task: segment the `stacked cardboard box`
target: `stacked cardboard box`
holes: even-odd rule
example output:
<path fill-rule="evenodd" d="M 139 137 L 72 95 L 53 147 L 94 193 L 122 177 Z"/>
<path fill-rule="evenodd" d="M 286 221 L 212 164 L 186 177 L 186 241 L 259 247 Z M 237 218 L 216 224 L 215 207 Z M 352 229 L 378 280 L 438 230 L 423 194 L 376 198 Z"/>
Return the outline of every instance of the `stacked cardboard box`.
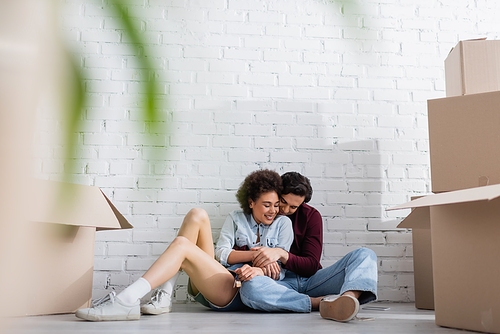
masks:
<path fill-rule="evenodd" d="M 416 199 L 411 202 L 398 206 L 393 209 L 413 208 L 409 218 L 414 221 L 418 211 L 424 208 L 429 211 L 429 216 L 420 213 L 422 221 L 429 217 L 431 235 L 434 303 L 437 325 L 486 332 L 500 333 L 500 303 L 496 300 L 499 295 L 500 266 L 497 260 L 500 250 L 500 159 L 498 152 L 500 148 L 500 41 L 472 40 L 460 42 L 450 53 L 445 62 L 447 98 L 428 101 L 429 130 L 432 190 L 435 194 Z M 423 275 L 415 265 L 416 297 L 431 291 L 418 291 L 417 278 Z M 412 222 L 403 222 L 401 227 L 414 227 Z M 420 252 L 414 244 L 415 253 Z"/>

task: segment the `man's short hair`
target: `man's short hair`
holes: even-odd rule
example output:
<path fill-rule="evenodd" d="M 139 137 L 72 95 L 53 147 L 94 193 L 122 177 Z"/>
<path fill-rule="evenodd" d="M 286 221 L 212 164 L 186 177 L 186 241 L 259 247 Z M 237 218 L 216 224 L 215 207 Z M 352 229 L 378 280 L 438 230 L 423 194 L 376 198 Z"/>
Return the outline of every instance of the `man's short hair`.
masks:
<path fill-rule="evenodd" d="M 310 182 L 310 180 L 306 177 L 297 172 L 287 172 L 281 176 L 283 184 L 283 188 L 282 193 L 284 195 L 291 193 L 298 196 L 305 196 L 304 203 L 311 201 L 313 191 Z"/>

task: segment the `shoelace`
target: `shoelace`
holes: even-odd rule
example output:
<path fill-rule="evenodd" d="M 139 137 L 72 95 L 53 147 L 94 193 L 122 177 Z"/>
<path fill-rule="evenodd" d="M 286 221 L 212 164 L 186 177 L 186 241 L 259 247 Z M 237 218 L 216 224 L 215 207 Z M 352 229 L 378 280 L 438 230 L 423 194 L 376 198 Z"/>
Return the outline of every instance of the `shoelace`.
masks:
<path fill-rule="evenodd" d="M 92 302 L 92 303 L 91 307 L 93 308 L 98 307 L 108 302 L 112 302 L 113 303 L 117 292 L 113 291 L 112 292 L 105 296 Z"/>
<path fill-rule="evenodd" d="M 161 289 L 155 289 L 151 297 L 151 301 L 160 303 L 162 298 L 162 296 Z"/>

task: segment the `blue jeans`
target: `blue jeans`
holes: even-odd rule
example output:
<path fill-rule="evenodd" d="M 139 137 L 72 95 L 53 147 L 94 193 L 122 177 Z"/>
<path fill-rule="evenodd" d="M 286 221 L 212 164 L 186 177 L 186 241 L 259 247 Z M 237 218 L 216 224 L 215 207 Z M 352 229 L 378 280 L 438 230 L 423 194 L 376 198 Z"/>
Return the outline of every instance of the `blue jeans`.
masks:
<path fill-rule="evenodd" d="M 349 253 L 330 267 L 321 269 L 315 274 L 308 278 L 302 277 L 288 270 L 285 277 L 282 281 L 276 281 L 266 276 L 257 276 L 247 282 L 243 282 L 239 292 L 242 302 L 253 309 L 270 312 L 311 312 L 311 306 L 310 297 L 317 297 L 335 294 L 341 294 L 347 291 L 354 290 L 363 291 L 359 299 L 360 305 L 377 299 L 377 257 L 372 250 L 365 248 L 360 248 Z"/>

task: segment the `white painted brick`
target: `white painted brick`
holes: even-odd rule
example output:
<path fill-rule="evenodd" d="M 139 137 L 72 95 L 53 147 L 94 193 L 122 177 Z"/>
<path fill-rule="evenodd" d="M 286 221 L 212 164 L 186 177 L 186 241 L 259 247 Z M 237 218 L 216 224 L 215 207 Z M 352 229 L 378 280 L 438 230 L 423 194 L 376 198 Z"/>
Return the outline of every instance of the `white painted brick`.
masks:
<path fill-rule="evenodd" d="M 224 157 L 224 152 L 221 150 L 213 150 L 201 149 L 203 150 L 197 149 L 186 149 L 185 152 L 185 156 L 188 161 L 193 161 L 191 160 L 200 161 L 221 161 Z"/>
<path fill-rule="evenodd" d="M 315 76 L 309 75 L 296 75 L 280 74 L 278 78 L 279 85 L 282 86 L 312 86 L 315 84 L 316 80 Z"/>
<path fill-rule="evenodd" d="M 153 231 L 143 230 L 136 230 L 133 234 L 133 241 L 136 242 L 162 242 L 160 243 L 171 242 L 176 236 L 173 230 L 157 230 Z"/>
<path fill-rule="evenodd" d="M 212 10 L 208 12 L 208 19 L 211 20 L 215 21 L 232 22 L 244 22 L 246 17 L 245 13 L 240 11 L 228 10 L 222 10 L 218 11 Z"/>
<path fill-rule="evenodd" d="M 249 10 L 264 11 L 267 9 L 265 3 L 260 1 L 250 2 L 242 0 L 229 0 L 228 4 L 228 8 L 232 10 Z"/>
<path fill-rule="evenodd" d="M 274 85 L 274 84 L 276 80 L 276 76 L 272 74 L 242 74 L 244 75 L 239 75 L 238 80 L 240 84 L 244 84 L 255 85 L 253 84 L 262 85 Z"/>
<path fill-rule="evenodd" d="M 284 73 L 288 73 L 288 67 L 286 63 L 282 62 L 261 62 L 253 61 L 255 62 L 250 62 L 250 71 L 253 73 L 271 73 L 275 74 Z"/>
<path fill-rule="evenodd" d="M 340 39 L 341 37 L 342 31 L 340 28 L 336 27 L 325 27 L 311 26 L 307 26 L 305 27 L 305 31 L 304 33 L 306 37 L 321 38 L 327 38 Z"/>
<path fill-rule="evenodd" d="M 401 272 L 413 272 L 413 261 L 409 260 L 385 260 L 385 259 L 381 261 L 382 263 L 382 270 L 386 272 L 392 272 L 396 271 Z"/>
<path fill-rule="evenodd" d="M 430 181 L 427 100 L 445 96 L 444 59 L 459 40 L 484 36 L 494 40 L 498 4 L 481 0 L 472 5 L 463 0 L 437 6 L 428 1 L 412 1 L 401 4 L 394 0 L 368 1 L 363 5 L 299 1 L 250 2 L 242 0 L 217 1 L 147 0 L 147 7 L 130 0 L 126 3 L 145 45 L 142 49 L 129 43 L 130 37 L 123 34 L 119 18 L 98 0 L 69 0 L 60 16 L 68 47 L 77 56 L 88 96 L 82 119 L 89 121 L 78 127 L 77 169 L 72 174 L 76 182 L 101 186 L 136 229 L 97 233 L 96 252 L 97 265 L 93 295 L 101 296 L 114 289 L 120 290 L 141 275 L 174 237 L 185 213 L 198 205 L 210 212 L 215 240 L 227 214 L 238 206 L 233 193 L 247 174 L 256 169 L 269 168 L 282 172 L 293 170 L 310 176 L 314 189 L 313 205 L 322 213 L 325 225 L 325 264 L 331 264 L 352 250 L 368 244 L 380 256 L 379 300 L 413 301 L 411 233 L 395 227 L 408 212 L 385 212 L 386 208 L 407 201 L 411 195 L 430 193 Z M 34 135 L 36 143 L 35 170 L 42 178 L 59 179 L 68 166 L 61 158 L 65 152 L 60 130 L 64 125 L 50 105 L 38 112 L 36 124 L 43 131 Z M 161 124 L 155 128 L 150 122 L 143 123 L 142 108 L 145 99 L 140 83 L 144 78 L 158 82 L 157 97 Z M 148 52 L 154 72 L 146 76 L 136 58 Z M 178 303 L 187 300 L 185 283 L 177 286 L 175 298 Z M 177 146 L 159 147 L 149 145 L 164 145 L 166 140 Z M 149 129 L 154 133 L 152 142 L 146 140 Z"/>
<path fill-rule="evenodd" d="M 251 146 L 251 138 L 244 136 L 245 137 L 235 136 L 218 136 L 213 138 L 213 146 L 216 147 L 220 147 L 241 148 L 250 148 Z"/>
<path fill-rule="evenodd" d="M 236 104 L 238 110 L 251 111 L 262 111 L 275 109 L 273 107 L 273 102 L 271 101 L 246 101 L 242 100 L 242 101 L 238 100 Z"/>
<path fill-rule="evenodd" d="M 200 200 L 203 202 L 214 203 L 227 203 L 236 202 L 236 200 L 235 195 L 233 191 L 203 191 L 201 194 Z"/>
<path fill-rule="evenodd" d="M 283 87 L 274 87 L 268 86 L 270 87 L 257 87 L 253 88 L 253 97 L 262 98 L 276 97 L 279 98 L 288 98 L 291 96 L 291 92 L 289 88 Z"/>
<path fill-rule="evenodd" d="M 129 271 L 145 271 L 149 269 L 156 259 L 156 258 L 152 257 L 150 258 L 128 258 L 126 264 L 126 269 Z"/>
<path fill-rule="evenodd" d="M 327 74 L 327 68 L 324 64 L 310 63 L 304 63 L 306 64 L 298 63 L 291 63 L 290 66 L 290 73 L 297 74 Z"/>
<path fill-rule="evenodd" d="M 248 16 L 249 22 L 257 22 L 262 23 L 260 22 L 271 23 L 276 23 L 280 24 L 284 23 L 284 19 L 285 19 L 284 15 L 282 13 L 267 11 L 268 12 L 264 12 L 258 11 L 260 12 L 251 11 Z M 300 31 L 296 31 L 293 33 L 297 34 L 301 32 Z M 287 27 L 283 27 L 282 30 L 286 30 Z M 267 33 L 267 28 L 266 31 Z M 282 34 L 277 34 L 280 35 Z"/>
<path fill-rule="evenodd" d="M 186 71 L 190 70 L 199 71 L 203 71 L 208 66 L 205 60 L 201 59 L 169 59 L 168 62 L 168 68 L 171 70 L 182 70 Z"/>
<path fill-rule="evenodd" d="M 233 151 L 229 152 L 228 157 L 229 161 L 232 162 L 265 162 L 269 161 L 269 154 L 266 152 L 262 152 L 244 151 L 242 150 L 237 152 Z"/>
<path fill-rule="evenodd" d="M 270 157 L 272 162 L 306 162 L 310 160 L 310 155 L 307 153 L 289 153 L 275 152 L 271 152 Z"/>
<path fill-rule="evenodd" d="M 279 148 L 284 149 L 291 149 L 293 145 L 293 141 L 292 138 L 267 137 L 265 138 L 255 138 L 254 140 L 254 144 L 256 148 L 269 149 L 275 149 Z"/>
<path fill-rule="evenodd" d="M 411 233 L 402 233 L 392 232 L 388 232 L 386 236 L 387 241 L 390 245 L 390 243 L 399 244 L 411 244 L 412 240 Z"/>
<path fill-rule="evenodd" d="M 114 193 L 114 199 L 118 201 L 122 201 L 143 202 L 153 202 L 156 198 L 156 191 L 152 190 L 148 190 L 140 189 L 142 190 L 126 189 L 117 189 Z"/>
<path fill-rule="evenodd" d="M 102 257 L 96 256 L 94 259 L 94 270 L 118 271 L 120 271 L 124 269 L 124 260 L 119 258 L 112 258 Z"/>
<path fill-rule="evenodd" d="M 124 255 L 135 256 L 143 256 L 148 255 L 148 245 L 144 244 L 139 244 L 135 245 L 131 244 L 109 243 L 108 244 L 108 256 Z"/>
<path fill-rule="evenodd" d="M 208 145 L 208 141 L 209 137 L 208 136 L 192 135 L 186 135 L 178 136 L 174 135 L 170 137 L 170 144 L 173 146 L 184 146 L 182 147 L 189 146 L 199 146 L 204 147 Z"/>
<path fill-rule="evenodd" d="M 162 188 L 172 189 L 176 189 L 179 181 L 177 178 L 173 177 L 151 178 L 153 177 L 142 177 L 138 179 L 138 188 L 157 188 L 164 189 Z"/>
<path fill-rule="evenodd" d="M 149 215 L 134 215 L 130 216 L 129 221 L 134 224 L 134 228 L 141 229 L 150 229 L 157 228 L 159 225 L 155 216 Z"/>
<path fill-rule="evenodd" d="M 223 60 L 210 60 L 209 63 L 209 68 L 211 72 L 235 72 L 239 73 L 244 72 L 247 70 L 247 65 L 244 61 L 240 60 L 229 60 L 225 59 Z"/>
<path fill-rule="evenodd" d="M 113 187 L 122 188 L 130 188 L 135 187 L 136 183 L 136 181 L 134 177 L 117 176 L 103 176 L 101 177 L 96 177 L 95 180 L 95 185 L 99 187 L 110 187 L 115 188 Z"/>
<path fill-rule="evenodd" d="M 248 88 L 246 86 L 230 85 L 212 85 L 212 95 L 216 97 L 247 97 L 249 94 Z"/>
<path fill-rule="evenodd" d="M 238 136 L 268 136 L 272 134 L 273 130 L 271 126 L 267 125 L 250 125 L 236 124 L 235 127 L 235 135 Z"/>

